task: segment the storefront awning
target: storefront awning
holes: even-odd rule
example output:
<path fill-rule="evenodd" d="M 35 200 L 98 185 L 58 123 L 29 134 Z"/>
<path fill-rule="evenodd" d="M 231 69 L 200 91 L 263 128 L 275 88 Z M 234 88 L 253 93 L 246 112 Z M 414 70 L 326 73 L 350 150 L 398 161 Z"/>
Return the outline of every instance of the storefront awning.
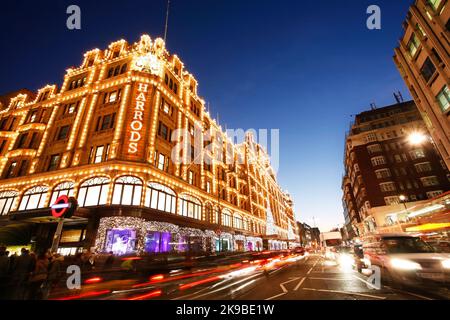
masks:
<path fill-rule="evenodd" d="M 21 224 L 11 224 L 6 226 L 0 227 L 0 245 L 10 246 L 14 246 L 27 245 L 30 243 L 32 235 L 33 228 L 32 224 L 23 223 Z"/>

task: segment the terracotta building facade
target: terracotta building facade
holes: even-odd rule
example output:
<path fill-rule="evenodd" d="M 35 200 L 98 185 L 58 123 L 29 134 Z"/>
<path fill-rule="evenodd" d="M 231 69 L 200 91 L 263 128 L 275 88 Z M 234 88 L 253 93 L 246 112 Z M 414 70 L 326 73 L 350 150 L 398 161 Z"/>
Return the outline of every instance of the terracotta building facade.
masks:
<path fill-rule="evenodd" d="M 205 109 L 205 101 L 197 95 L 198 83 L 177 56 L 168 53 L 163 40 L 144 35 L 136 43 L 130 44 L 123 40 L 111 43 L 106 50 L 95 49 L 85 53 L 82 65 L 68 69 L 60 89 L 55 85 L 47 85 L 36 93 L 25 90 L 1 98 L 0 129 L 0 243 L 13 230 L 24 228 L 37 248 L 49 247 L 56 224 L 48 209 L 61 194 L 77 198 L 79 207 L 74 216 L 66 221 L 60 245 L 61 253 L 72 254 L 82 249 L 94 247 L 97 252 L 112 251 L 117 254 L 179 252 L 250 251 L 287 248 L 292 241 L 295 228 L 292 198 L 279 187 L 266 150 L 254 140 L 253 135 L 246 135 L 244 141 L 234 143 Z M 214 147 L 202 149 L 194 148 L 196 141 L 201 141 L 203 147 L 208 139 Z"/>
<path fill-rule="evenodd" d="M 409 10 L 406 20 L 403 25 L 404 33 L 395 52 L 394 60 L 406 84 L 410 91 L 417 106 L 438 149 L 448 168 L 450 168 L 450 123 L 449 118 L 450 106 L 450 5 L 447 0 L 416 0 Z"/>
<path fill-rule="evenodd" d="M 369 231 L 374 231 L 377 226 L 372 224 L 371 209 L 379 207 L 386 207 L 413 203 L 437 197 L 450 190 L 449 173 L 446 166 L 432 141 L 428 139 L 417 145 L 410 142 L 411 135 L 417 132 L 426 132 L 426 127 L 419 111 L 413 101 L 408 101 L 385 107 L 371 110 L 357 115 L 346 138 L 344 163 L 345 171 L 342 184 L 344 209 L 346 218 L 347 230 L 353 230 L 355 236 L 359 236 Z"/>

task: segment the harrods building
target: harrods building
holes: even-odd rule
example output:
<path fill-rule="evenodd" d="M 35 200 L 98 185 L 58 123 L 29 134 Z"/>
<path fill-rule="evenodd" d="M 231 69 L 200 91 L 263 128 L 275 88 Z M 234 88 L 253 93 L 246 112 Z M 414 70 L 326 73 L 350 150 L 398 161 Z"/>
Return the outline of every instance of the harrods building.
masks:
<path fill-rule="evenodd" d="M 205 109 L 205 102 L 197 95 L 198 83 L 177 56 L 169 54 L 162 39 L 153 40 L 145 34 L 132 45 L 123 40 L 111 43 L 106 50 L 95 49 L 85 53 L 81 66 L 67 69 L 62 86 L 48 85 L 34 93 L 26 89 L 0 96 L 0 243 L 9 246 L 29 246 L 33 251 L 50 248 L 57 223 L 51 214 L 51 206 L 60 195 L 77 198 L 78 208 L 73 217 L 65 220 L 59 250 L 63 254 L 73 254 L 85 248 L 94 248 L 98 252 L 113 252 L 117 255 L 180 252 L 252 251 L 288 248 L 296 243 L 293 203 L 290 196 L 278 184 L 267 151 L 249 134 L 241 143 L 234 143 Z M 215 148 L 199 152 L 194 147 L 196 138 L 206 142 L 205 136 L 209 136 Z M 173 161 L 174 153 L 185 162 Z M 217 152 L 226 154 L 217 161 Z"/>

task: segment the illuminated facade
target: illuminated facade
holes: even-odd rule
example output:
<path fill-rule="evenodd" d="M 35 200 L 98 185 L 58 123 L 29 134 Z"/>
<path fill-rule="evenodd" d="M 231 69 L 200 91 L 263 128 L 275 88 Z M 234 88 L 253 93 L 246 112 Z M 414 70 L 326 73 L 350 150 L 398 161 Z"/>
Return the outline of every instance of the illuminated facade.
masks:
<path fill-rule="evenodd" d="M 419 145 L 412 144 L 409 139 L 411 134 L 415 132 L 426 132 L 426 127 L 413 100 L 384 107 L 363 112 L 357 115 L 349 133 L 346 138 L 344 161 L 345 172 L 342 183 L 344 215 L 346 219 L 347 231 L 350 235 L 361 236 L 387 224 L 409 219 L 407 210 L 402 209 L 404 205 L 412 207 L 417 204 L 439 196 L 450 190 L 450 174 L 432 142 L 428 139 Z M 376 212 L 381 210 L 394 211 L 399 207 L 401 208 L 399 218 L 388 220 L 381 224 L 374 217 Z"/>
<path fill-rule="evenodd" d="M 449 56 L 450 48 L 450 7 L 447 0 L 416 0 L 409 10 L 407 18 L 403 25 L 405 31 L 399 43 L 399 47 L 395 49 L 394 61 L 411 93 L 432 137 L 448 168 L 450 168 L 450 122 L 449 118 L 450 110 L 450 60 Z"/>
<path fill-rule="evenodd" d="M 49 247 L 56 222 L 49 216 L 49 207 L 59 195 L 73 196 L 78 200 L 79 208 L 73 218 L 66 221 L 60 247 L 63 253 L 72 253 L 81 248 L 95 247 L 97 251 L 112 251 L 118 254 L 147 252 L 196 251 L 251 251 L 266 248 L 283 248 L 297 238 L 292 236 L 295 225 L 292 199 L 279 186 L 265 150 L 248 135 L 242 143 L 234 144 L 205 110 L 205 102 L 197 94 L 197 82 L 177 56 L 168 54 L 163 40 L 144 35 L 137 43 L 129 44 L 124 40 L 114 42 L 105 50 L 96 49 L 85 53 L 81 67 L 68 69 L 60 90 L 54 85 L 47 85 L 35 94 L 25 91 L 1 99 L 0 124 L 0 243 L 11 226 L 24 225 L 32 228 L 32 241 L 38 248 Z M 208 134 L 215 147 L 206 152 L 196 152 L 188 142 L 195 146 L 195 138 L 205 142 Z M 217 161 L 216 153 L 224 153 L 228 161 Z M 174 161 L 174 157 L 187 161 Z"/>

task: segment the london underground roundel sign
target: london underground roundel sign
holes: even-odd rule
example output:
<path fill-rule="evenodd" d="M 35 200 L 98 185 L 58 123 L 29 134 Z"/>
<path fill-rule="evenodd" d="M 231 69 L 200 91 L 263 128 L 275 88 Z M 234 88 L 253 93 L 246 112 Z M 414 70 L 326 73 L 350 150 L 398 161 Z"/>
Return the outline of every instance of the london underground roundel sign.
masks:
<path fill-rule="evenodd" d="M 62 195 L 64 196 L 60 196 L 52 206 L 52 215 L 56 218 L 60 218 L 66 216 L 72 208 L 72 204 L 68 196 Z"/>

